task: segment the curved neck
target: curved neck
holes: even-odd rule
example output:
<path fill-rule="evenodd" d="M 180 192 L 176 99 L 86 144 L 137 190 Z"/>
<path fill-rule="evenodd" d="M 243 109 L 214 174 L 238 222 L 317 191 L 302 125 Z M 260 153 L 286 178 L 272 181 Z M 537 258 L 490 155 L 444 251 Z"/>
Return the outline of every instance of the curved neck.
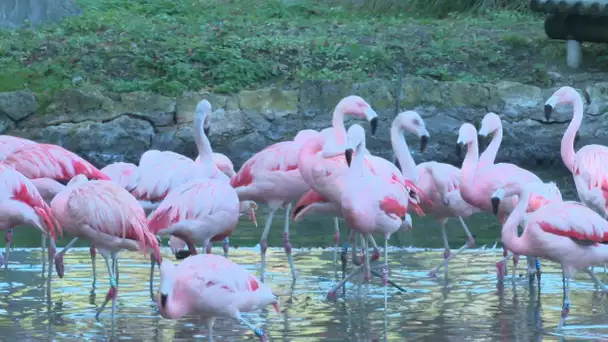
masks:
<path fill-rule="evenodd" d="M 572 102 L 573 108 L 573 117 L 562 139 L 561 144 L 561 155 L 562 159 L 568 170 L 572 172 L 574 167 L 575 159 L 574 142 L 577 130 L 578 130 L 582 122 L 583 114 L 583 103 L 580 95 L 576 94 Z"/>
<path fill-rule="evenodd" d="M 503 138 L 503 127 L 499 127 L 493 135 L 492 139 L 490 143 L 484 151 L 479 158 L 478 165 L 491 165 L 495 163 L 495 160 Z"/>
<path fill-rule="evenodd" d="M 525 192 L 524 193 L 518 192 L 519 200 L 516 206 L 504 224 L 501 233 L 502 243 L 513 253 L 518 254 L 526 254 L 525 248 L 526 249 L 525 243 L 518 235 L 518 227 L 524 216 L 529 202 L 529 194 Z"/>
<path fill-rule="evenodd" d="M 364 163 L 366 151 L 365 142 L 363 141 L 358 144 L 355 149 L 353 159 L 350 167 L 353 173 L 357 175 L 360 175 L 365 169 Z"/>
<path fill-rule="evenodd" d="M 335 130 L 336 142 L 341 145 L 344 145 L 346 142 L 346 130 L 344 124 L 344 112 L 337 106 L 334 111 L 332 117 L 332 125 Z"/>
<path fill-rule="evenodd" d="M 209 141 L 204 131 L 204 123 L 205 115 L 197 115 L 195 120 L 194 135 L 195 140 L 199 155 L 199 159 L 200 167 L 204 168 L 205 175 L 211 175 L 213 170 L 212 149 Z"/>
<path fill-rule="evenodd" d="M 475 170 L 476 172 L 479 157 L 478 144 L 477 139 L 473 139 L 471 143 L 467 145 L 467 150 L 461 169 L 461 180 L 460 184 L 461 190 L 461 194 L 465 197 L 469 197 L 473 190 L 474 186 Z"/>
<path fill-rule="evenodd" d="M 405 178 L 406 179 L 410 180 L 416 184 L 418 183 L 418 176 L 417 167 L 415 162 L 411 154 L 405 138 L 403 130 L 399 127 L 395 125 L 393 125 L 390 132 L 391 144 L 401 168 L 402 173 Z"/>

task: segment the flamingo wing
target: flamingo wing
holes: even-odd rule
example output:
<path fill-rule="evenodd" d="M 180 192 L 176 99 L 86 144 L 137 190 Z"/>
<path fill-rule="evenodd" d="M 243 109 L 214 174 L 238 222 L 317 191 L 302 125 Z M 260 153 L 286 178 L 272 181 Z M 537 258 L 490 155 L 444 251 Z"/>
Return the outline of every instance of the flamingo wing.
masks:
<path fill-rule="evenodd" d="M 240 187 L 247 186 L 254 182 L 255 174 L 270 172 L 281 172 L 298 171 L 298 155 L 301 145 L 292 141 L 284 141 L 269 146 L 257 153 L 244 163 L 241 168 L 231 180 L 230 184 L 234 187 Z"/>
<path fill-rule="evenodd" d="M 108 165 L 100 170 L 105 174 L 111 179 L 122 186 L 128 191 L 134 190 L 138 185 L 140 176 L 138 167 L 135 164 L 122 162 L 116 162 Z"/>
<path fill-rule="evenodd" d="M 11 154 L 16 150 L 24 146 L 36 144 L 36 142 L 26 139 L 8 135 L 0 135 L 0 160 L 3 160 Z"/>
<path fill-rule="evenodd" d="M 80 225 L 86 225 L 97 231 L 111 236 L 134 240 L 139 243 L 140 248 L 145 255 L 148 248 L 152 248 L 157 259 L 161 261 L 158 241 L 148 228 L 144 211 L 136 199 L 127 191 L 118 184 L 112 181 L 92 181 L 72 188 L 66 203 L 66 212 L 73 221 Z"/>
<path fill-rule="evenodd" d="M 104 174 L 94 166 L 87 161 L 72 152 L 67 150 L 60 146 L 51 144 L 27 144 L 15 150 L 6 158 L 5 163 L 11 166 L 28 178 L 32 179 L 37 178 L 49 178 L 59 180 L 68 181 L 77 175 L 81 174 L 90 179 L 110 180 L 108 176 Z"/>
<path fill-rule="evenodd" d="M 159 201 L 166 197 L 168 193 L 190 179 L 191 175 L 191 169 L 194 164 L 193 160 L 180 154 L 169 151 L 148 150 L 144 153 L 140 159 L 139 166 L 139 181 L 132 193 L 138 200 Z"/>
<path fill-rule="evenodd" d="M 574 166 L 572 172 L 576 175 L 582 176 L 586 181 L 588 185 L 588 189 L 600 187 L 603 193 L 603 197 L 608 201 L 608 147 L 600 145 L 586 145 L 577 152 Z"/>
<path fill-rule="evenodd" d="M 567 237 L 581 241 L 587 241 L 599 243 L 608 241 L 608 222 L 592 210 L 582 204 L 575 202 L 555 202 L 547 205 L 533 214 L 537 222 L 541 229 L 548 233 Z"/>

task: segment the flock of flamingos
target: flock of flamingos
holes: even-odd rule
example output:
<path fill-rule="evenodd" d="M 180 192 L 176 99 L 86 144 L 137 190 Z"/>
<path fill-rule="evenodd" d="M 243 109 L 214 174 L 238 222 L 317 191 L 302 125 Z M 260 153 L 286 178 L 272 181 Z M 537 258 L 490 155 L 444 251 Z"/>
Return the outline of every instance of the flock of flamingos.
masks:
<path fill-rule="evenodd" d="M 348 280 L 362 272 L 366 282 L 371 278 L 371 263 L 381 257 L 372 235 L 381 233 L 385 239 L 381 278 L 386 287 L 388 282 L 387 242 L 390 236 L 401 228 L 412 229 L 411 212 L 436 218 L 442 229 L 445 246 L 444 261 L 430 272 L 432 276 L 461 251 L 474 245 L 474 239 L 463 219 L 478 212 L 492 212 L 502 223 L 503 258 L 497 265 L 499 277 L 504 276 L 509 257 L 516 266 L 519 254 L 528 257 L 528 276 L 540 282 L 540 258 L 561 263 L 564 277 L 564 300 L 560 329 L 568 315 L 570 303 L 569 282 L 578 270 L 585 270 L 604 291 L 608 289 L 593 273 L 593 266 L 608 264 L 608 224 L 606 220 L 608 192 L 608 147 L 588 144 L 575 153 L 573 140 L 583 118 L 583 100 L 575 89 L 565 86 L 556 91 L 545 103 L 545 116 L 548 121 L 554 107 L 561 104 L 572 104 L 574 114 L 561 143 L 561 154 L 564 164 L 572 172 L 581 203 L 563 200 L 555 183 L 545 183 L 533 173 L 510 163 L 495 163 L 503 132 L 500 117 L 490 112 L 483 119 L 479 132 L 470 123 L 463 123 L 456 139 L 467 151 L 461 168 L 433 161 L 415 165 L 403 133 L 409 132 L 419 137 L 423 151 L 430 137 L 423 120 L 415 111 L 403 112 L 396 116 L 390 129 L 391 142 L 398 164 L 370 154 L 366 147 L 366 133 L 360 125 L 344 126 L 345 114 L 369 121 L 374 136 L 379 115 L 359 96 L 347 96 L 338 103 L 332 116 L 332 126 L 321 131 L 301 130 L 293 140 L 276 143 L 255 154 L 236 173 L 228 157 L 212 152 L 209 139 L 211 104 L 204 99 L 197 105 L 194 119 L 195 139 L 199 154 L 196 161 L 171 151 L 150 150 L 143 154 L 138 165 L 118 162 L 99 170 L 81 157 L 57 145 L 39 143 L 8 135 L 0 136 L 0 197 L 0 223 L 6 234 L 7 248 L 2 262 L 8 263 L 13 227 L 24 224 L 36 227 L 43 233 L 42 246 L 44 252 L 48 238 L 49 280 L 54 264 L 58 275 L 64 277 L 63 256 L 78 238 L 90 241 L 92 262 L 98 250 L 108 267 L 110 289 L 97 316 L 111 300 L 113 315 L 116 309 L 118 273 L 117 258 L 121 250 L 139 251 L 151 257 L 151 290 L 154 266 L 159 265 L 161 283 L 155 299 L 162 317 L 174 319 L 190 314 L 201 315 L 207 322 L 210 340 L 215 317 L 232 317 L 246 325 L 262 340 L 267 339 L 265 333 L 242 317 L 241 312 L 255 311 L 272 304 L 279 313 L 279 299 L 263 281 L 267 237 L 274 215 L 279 208 L 285 209 L 284 246 L 294 281 L 296 276 L 289 236 L 289 224 L 308 215 L 321 214 L 335 217 L 335 244 L 339 242 L 338 217 L 343 217 L 350 231 L 354 268 L 328 294 L 331 298 Z M 270 210 L 260 242 L 262 271 L 259 279 L 227 258 L 229 242 L 240 216 L 247 215 L 254 221 L 258 202 L 266 204 Z M 451 217 L 458 217 L 469 240 L 455 254 L 450 251 L 444 224 Z M 183 260 L 177 266 L 160 256 L 159 237 L 168 235 L 175 258 Z M 55 239 L 66 232 L 75 238 L 61 251 L 56 254 Z M 480 157 L 478 149 L 478 136 L 492 136 L 492 141 Z M 211 254 L 211 243 L 223 240 L 224 256 Z M 362 256 L 358 257 L 354 247 L 360 243 Z M 207 253 L 197 254 L 196 246 L 201 246 Z"/>

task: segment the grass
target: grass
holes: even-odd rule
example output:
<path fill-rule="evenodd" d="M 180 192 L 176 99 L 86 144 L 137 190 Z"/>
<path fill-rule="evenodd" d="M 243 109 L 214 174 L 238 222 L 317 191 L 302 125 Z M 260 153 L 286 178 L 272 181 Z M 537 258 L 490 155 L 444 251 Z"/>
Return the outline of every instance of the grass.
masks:
<path fill-rule="evenodd" d="M 72 86 L 75 78 L 117 92 L 143 90 L 175 95 L 187 90 L 209 89 L 218 92 L 232 92 L 269 83 L 279 83 L 313 79 L 337 79 L 362 80 L 372 77 L 393 78 L 397 63 L 402 63 L 406 74 L 449 80 L 485 82 L 507 79 L 531 83 L 546 83 L 549 68 L 565 64 L 565 43 L 548 41 L 544 34 L 542 18 L 526 12 L 507 10 L 487 11 L 475 6 L 477 14 L 440 13 L 439 17 L 382 7 L 374 9 L 338 4 L 326 1 L 268 0 L 262 1 L 240 0 L 76 0 L 84 10 L 84 15 L 67 19 L 57 25 L 0 31 L 0 91 L 29 88 L 44 100 L 58 91 Z M 603 46 L 596 44 L 585 50 L 585 60 L 593 63 L 604 58 Z M 505 0 L 482 0 L 500 2 Z"/>

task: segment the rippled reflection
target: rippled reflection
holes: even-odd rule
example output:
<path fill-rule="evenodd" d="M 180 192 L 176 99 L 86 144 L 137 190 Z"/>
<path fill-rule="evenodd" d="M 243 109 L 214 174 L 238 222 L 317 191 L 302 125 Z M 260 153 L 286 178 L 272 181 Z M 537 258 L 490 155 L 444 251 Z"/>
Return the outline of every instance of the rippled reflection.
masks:
<path fill-rule="evenodd" d="M 554 335 L 560 317 L 562 302 L 561 273 L 555 264 L 544 261 L 540 302 L 537 288 L 529 288 L 527 279 L 517 279 L 514 286 L 510 279 L 502 286 L 497 286 L 494 263 L 501 257 L 501 250 L 484 250 L 468 251 L 451 263 L 449 280 L 427 278 L 427 270 L 442 258 L 442 251 L 411 251 L 393 248 L 389 253 L 391 278 L 407 290 L 403 293 L 389 287 L 388 308 L 384 311 L 384 290 L 379 279 L 374 279 L 371 284 L 349 284 L 345 296 L 331 302 L 325 298 L 326 292 L 341 275 L 333 264 L 333 252 L 326 250 L 296 251 L 295 260 L 299 278 L 294 287 L 282 249 L 269 249 L 266 280 L 281 299 L 282 312 L 280 316 L 271 310 L 245 315 L 255 324 L 260 324 L 273 340 L 294 341 L 400 341 L 413 339 L 438 340 L 512 341 L 536 341 L 558 339 Z M 136 253 L 121 253 L 118 308 L 114 322 L 106 310 L 97 322 L 94 316 L 109 287 L 105 267 L 97 267 L 98 276 L 94 285 L 88 249 L 77 249 L 65 255 L 66 275 L 64 279 L 52 278 L 50 302 L 46 294 L 46 280 L 42 275 L 39 250 L 15 250 L 8 272 L 0 271 L 0 328 L 6 340 L 29 339 L 43 340 L 70 338 L 94 339 L 105 338 L 121 338 L 159 341 L 206 338 L 206 328 L 195 316 L 175 321 L 161 319 L 150 297 L 148 286 L 149 263 Z M 603 294 L 599 293 L 587 275 L 581 273 L 572 284 L 572 308 L 564 335 L 583 338 L 608 338 L 608 315 Z M 214 331 L 217 341 L 256 340 L 250 331 L 229 319 L 218 319 Z M 257 274 L 259 255 L 254 249 L 231 249 L 231 259 Z M 171 257 L 165 248 L 164 257 Z M 519 272 L 524 272 L 525 263 Z M 158 276 L 155 286 L 159 286 Z"/>

